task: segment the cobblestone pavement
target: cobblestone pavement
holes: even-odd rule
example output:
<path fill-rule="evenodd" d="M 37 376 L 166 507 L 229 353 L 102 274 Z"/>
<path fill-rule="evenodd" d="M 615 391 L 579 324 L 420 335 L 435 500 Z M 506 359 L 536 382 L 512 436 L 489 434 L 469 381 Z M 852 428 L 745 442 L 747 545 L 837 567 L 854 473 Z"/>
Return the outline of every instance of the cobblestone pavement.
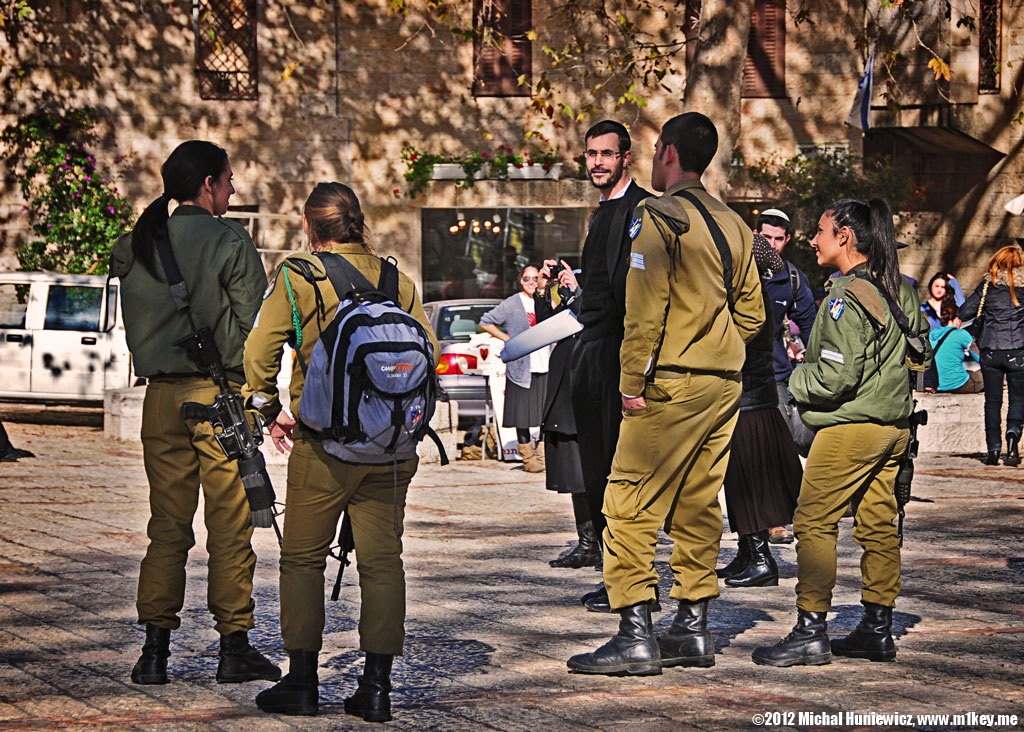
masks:
<path fill-rule="evenodd" d="M 572 540 L 569 499 L 543 489 L 543 478 L 496 462 L 423 467 L 410 490 L 405 552 L 409 591 L 407 654 L 396 662 L 393 730 L 605 730 L 612 732 L 742 729 L 760 724 L 777 729 L 980 729 L 987 713 L 1024 716 L 1023 469 L 983 467 L 975 457 L 926 457 L 919 461 L 915 493 L 926 501 L 909 505 L 902 594 L 895 615 L 899 658 L 891 664 L 838 659 L 826 667 L 782 669 L 754 666 L 750 651 L 787 633 L 794 619 L 795 549 L 776 546 L 782 576 L 779 587 L 724 591 L 709 613 L 719 655 L 711 669 L 669 669 L 661 676 L 623 679 L 568 674 L 564 662 L 573 653 L 593 649 L 616 631 L 616 617 L 584 613 L 577 599 L 600 579 L 593 570 L 558 570 L 546 564 Z M 204 602 L 206 557 L 201 522 L 191 560 L 182 628 L 172 635 L 171 684 L 145 687 L 131 684 L 128 677 L 144 636 L 133 615 L 138 566 L 144 550 L 147 492 L 139 445 L 105 442 L 96 426 L 7 423 L 15 445 L 35 451 L 38 457 L 0 466 L 0 730 L 344 730 L 370 727 L 343 713 L 342 700 L 352 691 L 360 666 L 353 618 L 358 600 L 354 570 L 346 574 L 341 601 L 330 603 L 321 672 L 323 702 L 319 718 L 291 718 L 260 714 L 252 697 L 269 683 L 215 684 L 217 637 Z M 285 661 L 277 629 L 277 547 L 270 530 L 257 530 L 257 623 L 253 641 L 276 661 Z M 850 631 L 859 619 L 858 551 L 843 520 L 837 591 L 829 630 L 834 636 Z M 657 549 L 663 599 L 672 581 L 667 565 L 670 545 L 664 538 Z M 284 465 L 278 461 L 270 468 L 281 495 Z M 958 719 L 892 718 L 896 715 L 966 715 Z M 733 534 L 723 541 L 723 561 L 736 552 Z M 657 615 L 658 628 L 667 628 L 672 612 Z M 338 565 L 331 561 L 325 592 Z"/>

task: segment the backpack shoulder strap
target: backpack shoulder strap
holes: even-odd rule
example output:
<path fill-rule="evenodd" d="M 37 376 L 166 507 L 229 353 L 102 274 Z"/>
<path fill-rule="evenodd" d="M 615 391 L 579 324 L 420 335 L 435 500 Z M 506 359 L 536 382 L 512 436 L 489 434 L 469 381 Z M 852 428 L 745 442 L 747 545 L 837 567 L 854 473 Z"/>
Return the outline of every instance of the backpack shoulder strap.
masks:
<path fill-rule="evenodd" d="M 375 289 L 373 284 L 352 264 L 344 256 L 329 252 L 316 252 L 315 256 L 319 258 L 323 265 L 330 281 L 339 299 L 344 300 L 350 292 L 371 290 Z"/>
<path fill-rule="evenodd" d="M 386 258 L 380 257 L 381 267 L 380 277 L 376 288 L 390 297 L 395 303 L 401 307 L 399 300 L 399 272 L 396 261 L 392 257 Z"/>
<path fill-rule="evenodd" d="M 703 218 L 712 236 L 715 246 L 719 253 L 723 264 L 723 276 L 727 298 L 727 302 L 730 312 L 734 311 L 735 307 L 733 281 L 733 262 L 732 255 L 722 231 L 701 201 L 691 191 L 684 189 L 679 191 L 673 195 L 684 198 L 694 205 Z"/>
<path fill-rule="evenodd" d="M 800 276 L 798 268 L 791 262 L 787 260 L 783 260 L 789 274 L 789 279 L 794 301 L 798 295 L 800 288 Z"/>

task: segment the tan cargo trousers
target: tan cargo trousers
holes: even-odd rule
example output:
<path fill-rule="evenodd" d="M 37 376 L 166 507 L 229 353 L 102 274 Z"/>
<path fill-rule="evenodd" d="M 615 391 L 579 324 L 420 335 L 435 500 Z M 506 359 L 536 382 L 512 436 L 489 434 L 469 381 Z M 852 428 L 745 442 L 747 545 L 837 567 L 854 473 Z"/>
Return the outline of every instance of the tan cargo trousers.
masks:
<path fill-rule="evenodd" d="M 645 389 L 646 409 L 625 412 L 602 510 L 606 517 L 604 578 L 613 610 L 654 599 L 659 577 L 654 567 L 657 532 L 671 516 L 668 531 L 675 545 L 669 562 L 675 579 L 670 595 L 675 599 L 694 601 L 719 596 L 718 579 L 715 570 L 723 527 L 722 514 L 718 499 L 728 463 L 731 438 L 737 420 L 741 385 L 739 375 L 687 374 L 674 378 L 658 378 Z"/>
<path fill-rule="evenodd" d="M 905 421 L 900 425 L 846 424 L 823 428 L 817 432 L 809 453 L 793 522 L 798 562 L 797 607 L 806 611 L 823 613 L 831 608 L 832 594 L 837 578 L 837 548 L 838 524 L 852 498 L 857 505 L 853 537 L 861 548 L 862 600 L 892 608 L 900 589 L 901 558 L 896 524 L 897 506 L 893 490 L 900 458 L 908 446 L 909 430 Z"/>
<path fill-rule="evenodd" d="M 168 381 L 154 381 L 148 384 L 144 401 L 141 433 L 145 467 L 149 483 L 151 516 L 148 526 L 149 547 L 141 564 L 137 601 L 138 622 L 172 630 L 181 626 L 178 614 L 183 607 L 186 581 L 185 568 L 189 551 L 196 544 L 192 524 L 198 505 L 200 486 L 203 492 L 208 556 L 208 605 L 220 635 L 254 628 L 252 590 L 256 558 L 251 545 L 252 528 L 249 507 L 235 462 L 229 461 L 216 441 L 209 422 L 183 421 L 180 410 L 184 401 L 212 404 L 219 391 L 211 380 L 197 377 Z"/>
<path fill-rule="evenodd" d="M 406 600 L 401 538 L 407 489 L 418 467 L 418 457 L 392 466 L 346 464 L 324 452 L 320 444 L 297 438 L 290 457 L 280 570 L 281 628 L 286 651 L 320 651 L 325 620 L 325 569 L 327 553 L 337 534 L 340 514 L 347 509 L 351 514 L 361 600 L 359 630 L 361 651 L 395 656 L 403 653 Z"/>

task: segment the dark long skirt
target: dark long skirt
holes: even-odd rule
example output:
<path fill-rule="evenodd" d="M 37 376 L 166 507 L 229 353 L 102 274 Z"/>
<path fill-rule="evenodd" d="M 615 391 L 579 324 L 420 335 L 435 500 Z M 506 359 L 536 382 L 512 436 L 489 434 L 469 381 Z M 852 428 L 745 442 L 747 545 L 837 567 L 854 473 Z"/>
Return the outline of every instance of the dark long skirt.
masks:
<path fill-rule="evenodd" d="M 546 431 L 544 435 L 546 474 L 546 489 L 561 493 L 584 493 L 584 488 L 579 448 L 576 435 L 567 435 L 562 433 Z"/>
<path fill-rule="evenodd" d="M 802 471 L 796 447 L 786 423 L 776 407 L 741 411 L 733 437 L 730 460 L 725 479 L 725 492 L 730 528 L 739 534 L 744 535 L 791 523 L 799 495 Z"/>
<path fill-rule="evenodd" d="M 504 413 L 501 426 L 522 429 L 527 429 L 540 426 L 543 419 L 547 378 L 547 373 L 531 373 L 531 385 L 527 390 L 510 381 L 506 381 Z"/>

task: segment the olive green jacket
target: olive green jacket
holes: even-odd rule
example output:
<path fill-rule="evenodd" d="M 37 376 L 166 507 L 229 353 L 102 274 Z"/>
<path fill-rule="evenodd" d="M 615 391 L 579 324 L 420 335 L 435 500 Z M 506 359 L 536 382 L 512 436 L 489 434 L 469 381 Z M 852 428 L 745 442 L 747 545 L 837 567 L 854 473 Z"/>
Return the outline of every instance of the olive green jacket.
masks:
<path fill-rule="evenodd" d="M 243 382 L 242 349 L 259 307 L 261 294 L 267 283 L 264 267 L 252 240 L 244 228 L 232 221 L 213 216 L 200 206 L 180 205 L 168 219 L 169 240 L 189 292 L 190 311 L 196 328 L 210 327 L 228 377 L 239 383 Z M 133 257 L 130 233 L 119 238 L 111 252 L 111 274 L 121 279 L 122 305 L 127 342 L 132 354 L 135 371 L 141 376 L 150 377 L 197 374 L 199 369 L 183 348 L 173 345 L 193 331 L 187 315 L 177 311 L 166 280 L 155 278 Z M 158 255 L 154 266 L 163 277 L 163 267 Z"/>
<path fill-rule="evenodd" d="M 788 385 L 798 405 L 802 420 L 812 429 L 848 423 L 893 424 L 913 413 L 913 402 L 906 359 L 906 339 L 877 289 L 866 280 L 850 273 L 835 280 L 817 315 L 803 363 L 795 368 Z M 928 328 L 914 289 L 901 278 L 900 307 L 907 315 L 912 331 L 926 336 Z"/>
<path fill-rule="evenodd" d="M 663 196 L 645 199 L 637 206 L 629 231 L 632 243 L 626 286 L 625 336 L 620 351 L 621 372 L 620 393 L 639 397 L 657 370 L 739 374 L 745 360 L 745 342 L 754 336 L 766 320 L 760 280 L 753 258 L 751 230 L 736 213 L 706 192 L 698 180 L 687 180 L 669 188 Z M 722 260 L 702 215 L 690 202 L 672 194 L 683 189 L 693 190 L 722 230 L 732 254 L 734 307 L 731 313 L 727 302 Z"/>
<path fill-rule="evenodd" d="M 321 333 L 332 321 L 340 301 L 319 259 L 311 254 L 298 253 L 290 256 L 279 266 L 267 290 L 254 327 L 245 345 L 244 363 L 247 382 L 242 392 L 249 405 L 259 410 L 266 419 L 271 420 L 282 410 L 276 378 L 282 367 L 282 348 L 287 343 L 296 349 L 300 357 L 293 360 L 289 387 L 290 409 L 293 415 L 298 415 L 305 375 L 304 368 Z M 440 354 L 439 344 L 426 316 L 415 285 L 406 275 L 399 273 L 399 305 L 425 326 L 432 344 L 436 364 Z M 381 266 L 379 257 L 369 253 L 359 244 L 331 244 L 325 251 L 343 255 L 374 285 L 379 281 Z"/>

